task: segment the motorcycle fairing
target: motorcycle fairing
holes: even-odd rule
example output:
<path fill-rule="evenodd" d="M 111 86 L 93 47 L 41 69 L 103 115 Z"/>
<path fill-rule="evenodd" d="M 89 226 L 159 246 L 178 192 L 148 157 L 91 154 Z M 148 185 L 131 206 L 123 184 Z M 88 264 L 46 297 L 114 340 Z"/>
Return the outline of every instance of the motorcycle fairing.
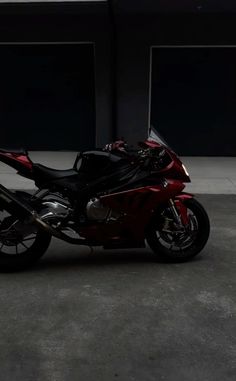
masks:
<path fill-rule="evenodd" d="M 136 189 L 129 190 L 106 195 L 100 197 L 100 201 L 104 206 L 121 213 L 121 217 L 117 220 L 113 222 L 102 222 L 98 224 L 81 228 L 80 231 L 80 235 L 88 240 L 92 239 L 104 246 L 107 244 L 114 242 L 126 242 L 126 244 L 135 245 L 132 247 L 143 247 L 145 236 L 145 228 L 150 220 L 153 213 L 156 209 L 167 202 L 171 198 L 173 198 L 181 192 L 184 188 L 183 182 L 170 180 L 163 184 L 152 186 L 141 187 Z"/>

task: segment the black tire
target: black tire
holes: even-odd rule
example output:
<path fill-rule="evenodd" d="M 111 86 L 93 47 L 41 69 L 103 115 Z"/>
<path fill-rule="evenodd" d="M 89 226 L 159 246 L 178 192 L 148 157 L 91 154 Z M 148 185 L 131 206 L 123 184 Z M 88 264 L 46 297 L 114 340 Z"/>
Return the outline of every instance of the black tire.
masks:
<path fill-rule="evenodd" d="M 34 241 L 30 247 L 22 253 L 14 254 L 7 254 L 0 250 L 0 272 L 8 272 L 19 271 L 27 268 L 31 266 L 40 259 L 47 250 L 50 244 L 51 240 L 51 235 L 46 232 L 42 230 L 38 230 L 35 237 Z"/>
<path fill-rule="evenodd" d="M 161 232 L 160 211 L 153 216 L 152 220 L 147 229 L 146 238 L 148 244 L 153 251 L 156 255 L 159 260 L 163 262 L 183 262 L 187 261 L 191 259 L 201 252 L 205 246 L 208 240 L 210 232 L 210 224 L 208 216 L 205 210 L 201 204 L 193 198 L 191 199 L 186 199 L 184 202 L 185 205 L 192 214 L 197 222 L 197 229 L 194 235 L 194 239 L 192 241 L 190 245 L 183 249 L 182 248 L 174 250 L 171 249 L 171 242 L 169 248 L 163 245 L 164 240 L 162 239 L 162 235 L 166 235 Z M 165 213 L 165 208 L 161 211 Z"/>
<path fill-rule="evenodd" d="M 28 233 L 22 234 L 18 231 L 13 229 L 14 242 L 11 242 L 11 239 L 7 239 L 6 235 L 0 236 L 0 272 L 4 272 L 19 271 L 31 266 L 41 258 L 47 250 L 51 241 L 51 235 L 47 232 L 33 225 L 27 225 L 26 222 L 18 220 L 20 227 L 27 230 Z M 17 221 L 15 217 L 11 216 L 6 216 L 9 214 L 2 210 L 1 211 L 0 225 L 1 233 L 11 227 L 13 223 Z M 15 191 L 17 196 L 27 203 L 31 203 L 31 194 L 21 191 Z M 12 249 L 10 254 L 7 249 Z M 24 250 L 18 250 L 19 246 Z M 16 251 L 14 253 L 14 247 L 17 247 Z"/>

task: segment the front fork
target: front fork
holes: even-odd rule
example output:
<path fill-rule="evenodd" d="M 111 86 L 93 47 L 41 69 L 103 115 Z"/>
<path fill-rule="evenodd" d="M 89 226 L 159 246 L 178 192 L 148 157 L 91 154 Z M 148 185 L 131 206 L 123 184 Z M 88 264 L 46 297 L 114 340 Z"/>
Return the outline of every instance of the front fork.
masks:
<path fill-rule="evenodd" d="M 181 199 L 174 199 L 176 200 L 170 199 L 169 202 L 169 208 L 172 213 L 175 222 L 180 228 L 184 228 L 188 225 L 189 221 L 189 218 L 187 210 L 187 208 L 184 204 Z"/>

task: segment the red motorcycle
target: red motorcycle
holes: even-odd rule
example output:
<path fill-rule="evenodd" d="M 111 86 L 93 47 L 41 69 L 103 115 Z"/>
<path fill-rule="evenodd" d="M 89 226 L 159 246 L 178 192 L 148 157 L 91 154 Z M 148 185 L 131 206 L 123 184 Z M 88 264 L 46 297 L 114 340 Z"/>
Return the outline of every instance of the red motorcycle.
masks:
<path fill-rule="evenodd" d="M 189 260 L 198 254 L 206 244 L 209 236 L 210 226 L 206 211 L 189 193 L 182 193 L 186 183 L 191 182 L 183 163 L 161 138 L 153 128 L 147 140 L 136 149 L 129 148 L 122 140 L 108 145 L 103 149 L 78 153 L 73 169 L 65 170 L 55 170 L 31 161 L 26 150 L 0 150 L 0 160 L 16 169 L 19 174 L 34 181 L 38 189 L 33 195 L 22 191 L 11 191 L 0 185 L 0 208 L 1 212 L 0 233 L 0 270 L 17 270 L 32 264 L 45 253 L 53 236 L 73 244 L 93 246 L 102 246 L 106 249 L 141 248 L 148 244 L 159 259 L 176 262 Z"/>

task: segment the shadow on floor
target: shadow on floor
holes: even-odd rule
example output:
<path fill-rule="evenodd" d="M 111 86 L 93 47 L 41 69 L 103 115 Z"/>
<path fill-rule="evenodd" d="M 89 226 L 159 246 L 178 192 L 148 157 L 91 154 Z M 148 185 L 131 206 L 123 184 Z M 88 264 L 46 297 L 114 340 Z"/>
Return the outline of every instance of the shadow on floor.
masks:
<path fill-rule="evenodd" d="M 182 266 L 191 262 L 175 263 L 170 263 L 159 260 L 156 256 L 149 251 L 144 249 L 138 249 L 140 250 L 104 251 L 94 251 L 89 254 L 80 254 L 71 256 L 71 255 L 65 252 L 60 252 L 60 254 L 54 255 L 46 256 L 39 262 L 35 264 L 31 270 L 38 271 L 45 269 L 59 269 L 63 268 L 65 269 L 81 267 L 92 267 L 118 265 L 141 264 L 139 265 L 150 264 L 156 265 L 156 264 L 168 266 L 178 265 Z M 203 261 L 205 256 L 201 255 L 196 257 L 190 262 Z"/>

